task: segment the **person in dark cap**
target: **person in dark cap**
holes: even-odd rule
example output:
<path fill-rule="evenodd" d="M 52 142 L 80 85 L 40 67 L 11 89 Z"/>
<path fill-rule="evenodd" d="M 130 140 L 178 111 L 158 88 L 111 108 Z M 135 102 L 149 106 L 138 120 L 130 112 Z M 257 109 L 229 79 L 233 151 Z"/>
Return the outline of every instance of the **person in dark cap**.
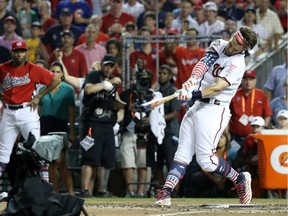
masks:
<path fill-rule="evenodd" d="M 15 32 L 16 28 L 16 18 L 12 16 L 7 16 L 4 21 L 4 34 L 0 36 L 0 45 L 5 47 L 8 49 L 10 49 L 12 44 L 15 40 L 22 40 L 24 39 Z"/>
<path fill-rule="evenodd" d="M 78 39 L 82 33 L 81 29 L 73 25 L 72 24 L 73 17 L 70 9 L 66 8 L 62 8 L 63 13 L 60 13 L 60 24 L 52 26 L 52 27 L 48 29 L 41 39 L 41 43 L 40 45 L 42 56 L 47 62 L 52 52 L 57 48 L 61 48 L 62 43 L 61 40 L 61 33 L 65 30 L 70 30 L 74 35 L 74 43 L 76 44 Z"/>
<path fill-rule="evenodd" d="M 66 35 L 67 35 L 74 38 L 74 35 L 72 31 L 68 30 L 65 30 L 61 32 L 61 37 L 65 36 Z"/>
<path fill-rule="evenodd" d="M 65 7 L 66 8 L 62 8 L 60 13 L 60 17 L 61 15 L 66 16 L 64 15 L 71 16 L 72 14 L 72 13 L 70 9 Z"/>
<path fill-rule="evenodd" d="M 241 8 L 236 4 L 236 0 L 227 0 L 225 1 L 219 5 L 218 14 L 218 16 L 223 17 L 225 19 L 227 19 L 229 17 L 236 21 L 240 20 L 243 16 L 243 12 L 242 8 Z"/>
<path fill-rule="evenodd" d="M 102 61 L 100 70 L 90 71 L 87 76 L 83 87 L 84 91 L 83 105 L 84 105 L 81 115 L 82 129 L 80 132 L 80 137 L 82 149 L 82 190 L 81 197 L 91 197 L 93 194 L 93 185 L 96 178 L 98 183 L 97 190 L 97 196 L 102 197 L 108 196 L 107 187 L 110 169 L 115 166 L 116 159 L 115 154 L 115 142 L 113 128 L 117 121 L 117 113 L 118 109 L 114 106 L 117 88 L 117 86 L 122 81 L 117 77 L 110 77 L 115 66 L 116 60 L 114 56 L 110 54 L 106 54 Z M 93 138 L 94 145 L 87 150 L 84 145 L 85 141 L 85 137 L 89 134 L 91 138 Z"/>
<path fill-rule="evenodd" d="M 70 75 L 77 77 L 85 77 L 88 72 L 86 61 L 84 54 L 80 51 L 74 48 L 75 39 L 75 35 L 72 30 L 67 29 L 60 32 L 61 38 L 61 47 L 60 49 L 63 53 L 63 61 L 67 70 Z M 57 59 L 56 53 L 57 53 L 59 49 L 55 49 L 48 60 L 49 65 Z"/>
<path fill-rule="evenodd" d="M 73 17 L 73 25 L 74 25 L 81 29 L 82 32 L 84 32 L 86 27 L 90 22 L 90 17 L 93 15 L 92 10 L 87 1 L 80 1 L 72 0 L 68 0 L 66 1 L 60 1 L 56 8 L 55 12 L 53 15 L 53 17 L 59 19 L 60 15 L 66 11 L 64 10 L 69 10 Z"/>
<path fill-rule="evenodd" d="M 1 16 L 0 21 L 0 35 L 3 35 L 5 31 L 4 30 L 4 21 L 6 17 L 11 16 L 15 18 L 16 20 L 16 27 L 17 25 L 15 32 L 18 34 L 16 35 L 22 36 L 21 28 L 20 25 L 19 21 L 16 16 L 13 12 L 9 10 L 8 3 L 9 5 L 9 0 L 2 0 L 0 6 L 0 12 Z"/>
<path fill-rule="evenodd" d="M 7 16 L 4 20 L 4 22 L 8 22 L 9 21 L 13 23 L 14 24 L 16 24 L 16 18 L 12 16 Z"/>
<path fill-rule="evenodd" d="M 126 23 L 125 27 L 125 31 L 130 33 L 132 37 L 133 36 L 136 36 L 137 34 L 137 27 L 136 23 L 129 21 L 130 22 Z"/>

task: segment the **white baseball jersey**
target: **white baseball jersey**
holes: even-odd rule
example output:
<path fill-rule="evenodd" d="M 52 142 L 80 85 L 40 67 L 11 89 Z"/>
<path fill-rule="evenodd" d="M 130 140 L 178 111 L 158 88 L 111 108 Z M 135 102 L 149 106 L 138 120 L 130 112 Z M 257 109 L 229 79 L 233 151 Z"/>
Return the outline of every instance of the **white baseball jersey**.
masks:
<path fill-rule="evenodd" d="M 178 149 L 175 154 L 174 160 L 184 164 L 189 164 L 192 159 L 192 157 L 196 152 L 196 158 L 198 163 L 204 171 L 213 172 L 216 170 L 219 161 L 217 156 L 215 154 L 217 145 L 221 135 L 227 126 L 231 115 L 229 107 L 231 100 L 235 94 L 240 83 L 245 70 L 244 53 L 231 56 L 227 56 L 224 54 L 224 50 L 228 42 L 223 40 L 216 40 L 209 45 L 218 53 L 219 57 L 217 60 L 202 77 L 198 79 L 198 89 L 202 90 L 206 87 L 210 86 L 215 83 L 217 78 L 221 77 L 227 80 L 230 85 L 224 89 L 212 98 L 220 101 L 220 105 L 198 101 L 193 105 L 185 115 L 181 123 Z"/>
<path fill-rule="evenodd" d="M 228 56 L 224 54 L 224 49 L 229 42 L 221 39 L 218 39 L 211 43 L 210 47 L 211 47 L 218 53 L 219 57 L 217 60 L 209 69 L 203 76 L 203 77 L 198 80 L 199 90 L 201 90 L 208 86 L 211 86 L 216 80 L 219 77 L 225 78 L 230 85 L 218 94 L 211 98 L 216 99 L 225 104 L 229 104 L 234 96 L 241 82 L 243 74 L 244 74 L 246 65 L 245 64 L 244 54 L 237 54 L 232 56 Z"/>

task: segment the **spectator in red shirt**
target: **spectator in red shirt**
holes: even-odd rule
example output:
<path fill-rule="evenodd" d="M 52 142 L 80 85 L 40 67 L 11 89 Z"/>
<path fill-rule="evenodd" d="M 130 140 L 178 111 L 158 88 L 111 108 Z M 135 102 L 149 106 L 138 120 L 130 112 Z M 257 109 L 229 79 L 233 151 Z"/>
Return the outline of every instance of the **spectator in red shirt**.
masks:
<path fill-rule="evenodd" d="M 264 118 L 266 127 L 268 125 L 273 114 L 268 100 L 266 94 L 262 90 L 255 87 L 257 82 L 255 70 L 251 69 L 246 71 L 245 72 L 242 81 L 242 86 L 243 87 L 239 88 L 231 102 L 230 107 L 232 115 L 229 125 L 229 129 L 233 139 L 242 146 L 245 137 L 252 133 L 252 128 L 250 125 L 251 120 L 256 116 L 260 116 L 260 117 Z"/>
<path fill-rule="evenodd" d="M 61 37 L 62 43 L 62 47 L 61 49 L 63 53 L 63 62 L 68 71 L 69 75 L 77 77 L 85 77 L 88 71 L 84 54 L 80 51 L 76 50 L 73 45 L 74 41 L 74 35 L 71 30 L 66 30 L 62 32 Z M 54 50 L 51 56 L 48 61 L 49 65 L 57 59 L 56 54 L 56 50 Z"/>
<path fill-rule="evenodd" d="M 178 70 L 176 78 L 176 81 L 174 85 L 179 89 L 182 88 L 182 84 L 190 77 L 191 73 L 191 72 L 196 64 L 203 56 L 205 52 L 205 49 L 201 48 L 199 48 L 199 44 L 196 40 L 192 40 L 187 42 L 187 46 L 185 47 L 180 45 L 174 46 L 170 46 L 170 50 L 173 59 L 176 63 Z M 186 31 L 186 35 L 193 36 L 198 36 L 198 32 L 195 28 L 191 28 Z"/>
<path fill-rule="evenodd" d="M 96 39 L 96 43 L 104 47 L 105 47 L 106 43 L 109 39 L 110 37 L 109 35 L 104 33 L 101 31 L 98 30 L 101 29 L 103 21 L 102 20 L 98 15 L 92 15 L 90 19 L 90 23 L 95 25 L 97 27 L 98 31 L 98 35 Z M 86 42 L 86 36 L 84 32 L 79 38 L 77 44 L 78 45 L 82 44 Z"/>
<path fill-rule="evenodd" d="M 141 43 L 142 44 L 140 48 L 131 52 L 130 57 L 130 69 L 132 69 L 135 65 L 137 61 L 137 65 L 146 69 L 147 69 L 152 72 L 153 76 L 152 83 L 152 88 L 154 89 L 157 87 L 158 83 L 157 79 L 156 62 L 156 57 L 157 59 L 156 53 L 156 49 L 153 49 L 152 45 L 149 41 Z M 138 35 L 140 36 L 149 37 L 151 34 L 147 27 L 142 27 L 139 31 Z M 164 56 L 162 51 L 160 49 L 159 54 L 159 59 L 160 65 L 162 64 L 164 60 Z"/>
<path fill-rule="evenodd" d="M 74 36 L 74 40 L 76 43 L 78 39 L 82 33 L 80 29 L 72 25 L 72 20 L 73 18 L 71 10 L 68 8 L 63 8 L 61 12 L 60 19 L 60 24 L 55 25 L 50 27 L 45 33 L 41 39 L 40 47 L 43 58 L 44 58 L 47 62 L 50 56 L 50 55 L 54 49 L 61 47 L 61 33 L 64 31 L 68 30 L 72 32 Z"/>
<path fill-rule="evenodd" d="M 144 26 L 146 26 L 148 28 L 151 33 L 151 35 L 163 35 L 164 33 L 163 29 L 162 28 L 158 28 L 157 30 L 156 25 L 156 13 L 153 11 L 147 11 L 144 16 Z M 152 43 L 152 47 L 154 48 L 158 47 L 156 45 L 156 43 Z M 161 49 L 162 45 L 163 44 L 159 43 L 159 49 Z"/>
<path fill-rule="evenodd" d="M 153 11 L 147 11 L 144 16 L 144 23 L 146 27 L 150 30 L 152 36 L 153 35 L 157 35 L 156 22 L 156 13 Z M 159 28 L 158 29 L 158 35 L 160 35 L 164 34 L 164 33 L 163 29 Z"/>
<path fill-rule="evenodd" d="M 135 18 L 132 16 L 122 11 L 122 8 L 123 0 L 111 0 L 111 9 L 102 17 L 103 23 L 101 30 L 102 32 L 107 33 L 109 32 L 109 28 L 115 23 L 118 23 L 122 25 L 123 26 L 125 26 L 127 22 L 131 21 L 135 23 Z"/>

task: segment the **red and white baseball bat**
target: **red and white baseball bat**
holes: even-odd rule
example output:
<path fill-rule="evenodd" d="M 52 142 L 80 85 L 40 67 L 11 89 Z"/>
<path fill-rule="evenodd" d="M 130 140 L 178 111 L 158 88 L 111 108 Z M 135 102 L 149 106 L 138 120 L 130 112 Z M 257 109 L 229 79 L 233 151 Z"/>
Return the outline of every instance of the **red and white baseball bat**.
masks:
<path fill-rule="evenodd" d="M 147 102 L 140 105 L 143 111 L 146 111 L 154 108 L 155 107 L 167 102 L 173 99 L 178 97 L 179 93 L 177 92 L 174 93 L 174 94 L 158 99 L 152 100 Z"/>

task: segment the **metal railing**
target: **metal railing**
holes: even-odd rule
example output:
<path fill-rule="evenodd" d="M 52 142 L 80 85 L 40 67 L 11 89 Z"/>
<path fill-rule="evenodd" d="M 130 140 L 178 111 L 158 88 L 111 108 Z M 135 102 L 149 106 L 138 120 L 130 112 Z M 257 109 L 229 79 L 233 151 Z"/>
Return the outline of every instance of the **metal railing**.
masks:
<path fill-rule="evenodd" d="M 286 33 L 286 34 L 282 36 L 282 38 L 279 43 L 279 49 L 278 51 L 274 50 L 269 50 L 271 51 L 261 54 L 256 60 L 255 58 L 254 62 L 247 65 L 247 69 L 253 69 L 256 71 L 257 77 L 257 83 L 256 87 L 262 89 L 264 89 L 264 85 L 273 67 L 277 65 L 284 64 L 285 61 L 284 56 L 284 52 L 283 52 L 288 45 L 287 46 L 288 38 L 288 33 Z"/>
<path fill-rule="evenodd" d="M 193 40 L 197 40 L 200 42 L 205 42 L 207 43 L 220 37 L 196 37 L 185 35 L 162 35 L 140 36 L 131 36 L 128 34 L 123 36 L 123 44 L 122 55 L 123 57 L 122 62 L 123 66 L 122 75 L 122 89 L 124 90 L 130 87 L 131 72 L 130 57 L 131 46 L 136 43 L 157 43 L 155 44 L 164 43 L 169 43 L 173 42 L 182 43 Z M 247 69 L 255 69 L 257 74 L 257 87 L 262 89 L 266 81 L 268 76 L 275 65 L 283 64 L 284 60 L 283 51 L 287 46 L 288 32 L 282 38 L 279 43 L 279 50 L 277 51 L 273 50 L 262 54 L 247 65 Z M 159 71 L 159 58 L 156 58 L 155 66 L 157 71 Z M 159 56 L 159 51 L 160 50 L 156 49 L 156 56 Z"/>

